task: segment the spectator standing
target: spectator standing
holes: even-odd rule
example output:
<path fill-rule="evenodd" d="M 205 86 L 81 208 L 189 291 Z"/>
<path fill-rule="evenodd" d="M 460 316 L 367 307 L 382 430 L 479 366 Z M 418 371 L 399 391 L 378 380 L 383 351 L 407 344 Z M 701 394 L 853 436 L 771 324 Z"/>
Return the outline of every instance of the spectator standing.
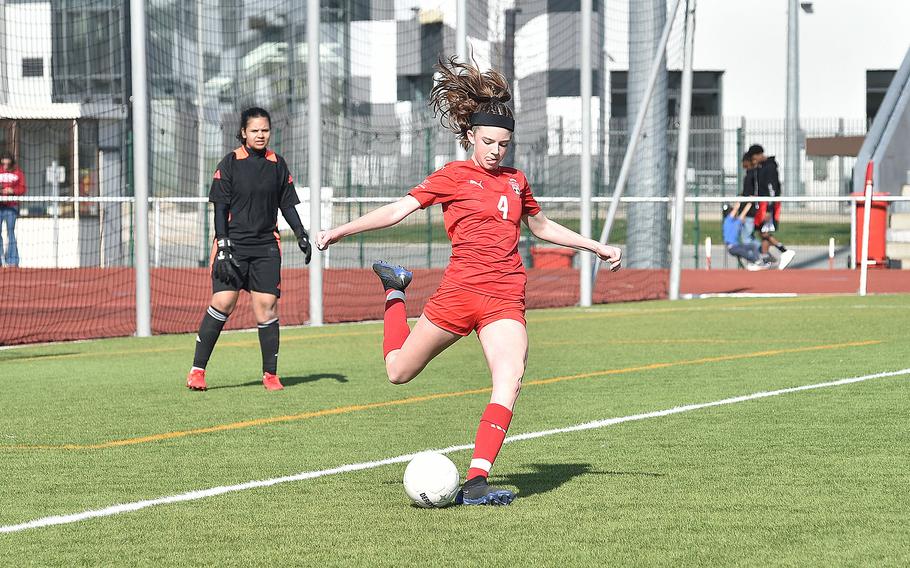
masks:
<path fill-rule="evenodd" d="M 18 167 L 12 155 L 5 151 L 0 157 L 0 259 L 3 265 L 14 267 L 18 266 L 19 262 L 18 248 L 15 233 L 15 226 L 19 213 L 19 202 L 3 200 L 10 197 L 21 196 L 26 193 L 26 186 L 24 173 Z M 7 246 L 4 254 L 2 226 L 6 225 L 7 237 Z"/>

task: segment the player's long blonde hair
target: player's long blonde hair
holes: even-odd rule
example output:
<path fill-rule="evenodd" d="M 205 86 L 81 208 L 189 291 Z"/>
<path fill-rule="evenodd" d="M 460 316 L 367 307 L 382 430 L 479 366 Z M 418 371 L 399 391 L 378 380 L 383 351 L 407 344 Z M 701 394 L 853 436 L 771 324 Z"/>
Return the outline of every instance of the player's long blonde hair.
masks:
<path fill-rule="evenodd" d="M 511 96 L 506 79 L 502 74 L 494 70 L 482 72 L 474 65 L 456 62 L 457 57 L 453 56 L 447 59 L 440 58 L 435 68 L 439 75 L 429 97 L 429 105 L 444 127 L 456 133 L 462 147 L 467 150 L 470 146 L 466 133 L 471 129 L 470 118 L 473 113 L 482 112 L 513 117 L 512 111 L 505 103 L 511 100 Z"/>

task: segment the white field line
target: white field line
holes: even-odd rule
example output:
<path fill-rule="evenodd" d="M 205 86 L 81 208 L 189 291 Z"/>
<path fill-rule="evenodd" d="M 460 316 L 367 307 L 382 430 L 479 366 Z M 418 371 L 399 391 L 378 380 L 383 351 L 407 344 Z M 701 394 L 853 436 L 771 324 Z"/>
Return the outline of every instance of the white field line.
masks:
<path fill-rule="evenodd" d="M 700 294 L 682 294 L 680 298 L 689 300 L 694 299 L 734 298 L 794 298 L 800 295 L 796 293 L 702 293 Z"/>
<path fill-rule="evenodd" d="M 345 473 L 367 470 L 410 461 L 419 451 L 385 459 L 344 465 L 333 468 L 298 473 L 293 475 L 193 491 L 175 495 L 123 504 L 72 514 L 45 517 L 14 525 L 0 526 L 0 533 L 11 533 L 57 525 L 69 524 L 95 518 L 112 516 L 155 506 L 198 500 L 225 494 Z M 691 404 L 658 411 L 599 420 L 571 426 L 515 435 L 505 439 L 505 443 L 529 440 L 559 434 L 597 429 L 622 423 L 661 417 L 706 408 L 726 405 L 804 391 L 839 386 L 876 379 L 910 374 L 910 368 L 873 374 L 750 394 L 704 403 Z M 473 443 L 434 450 L 444 454 L 473 449 Z"/>

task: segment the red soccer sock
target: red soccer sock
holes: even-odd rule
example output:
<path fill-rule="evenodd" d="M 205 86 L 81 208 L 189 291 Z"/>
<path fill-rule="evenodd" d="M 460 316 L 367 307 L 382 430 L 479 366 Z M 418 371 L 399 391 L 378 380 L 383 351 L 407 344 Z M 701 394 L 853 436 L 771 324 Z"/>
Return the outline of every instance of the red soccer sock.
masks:
<path fill-rule="evenodd" d="M 386 290 L 387 298 L 385 303 L 384 324 L 383 355 L 384 359 L 390 352 L 401 348 L 410 333 L 410 329 L 407 323 L 406 309 L 404 299 L 404 293 L 398 291 Z"/>
<path fill-rule="evenodd" d="M 501 448 L 512 417 L 512 411 L 502 405 L 489 403 L 482 416 L 475 440 L 475 447 L 467 477 L 468 480 L 478 476 L 486 478 Z"/>

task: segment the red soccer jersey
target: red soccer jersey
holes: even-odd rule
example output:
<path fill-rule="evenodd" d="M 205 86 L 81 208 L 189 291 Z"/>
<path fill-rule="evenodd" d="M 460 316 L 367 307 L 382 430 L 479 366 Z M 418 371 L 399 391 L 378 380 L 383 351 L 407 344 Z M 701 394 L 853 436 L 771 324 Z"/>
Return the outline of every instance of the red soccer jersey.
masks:
<path fill-rule="evenodd" d="M 500 167 L 496 172 L 490 172 L 468 160 L 451 162 L 431 175 L 408 193 L 419 201 L 422 209 L 437 203 L 442 205 L 447 234 L 452 243 L 452 255 L 444 276 L 444 283 L 457 285 L 469 290 L 490 296 L 505 299 L 523 297 L 527 278 L 518 250 L 522 215 L 534 216 L 541 211 L 523 173 L 513 168 Z"/>
<path fill-rule="evenodd" d="M 11 170 L 4 170 L 0 169 L 0 187 L 4 191 L 0 192 L 0 197 L 23 196 L 26 192 L 25 176 L 21 169 L 17 167 Z M 0 206 L 13 207 L 18 207 L 19 203 L 16 201 L 10 201 L 0 200 Z"/>

